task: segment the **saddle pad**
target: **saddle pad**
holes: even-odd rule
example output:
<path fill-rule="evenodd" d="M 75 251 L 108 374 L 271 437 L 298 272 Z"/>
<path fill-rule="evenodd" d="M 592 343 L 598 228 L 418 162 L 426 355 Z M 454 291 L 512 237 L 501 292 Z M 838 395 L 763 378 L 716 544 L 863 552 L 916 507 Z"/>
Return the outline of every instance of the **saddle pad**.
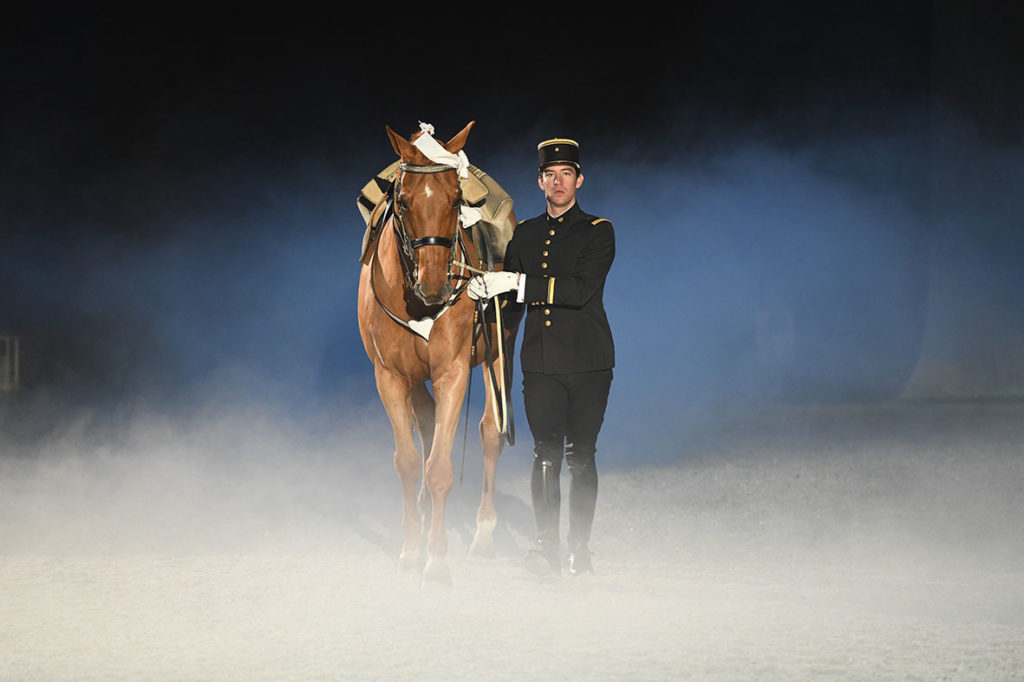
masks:
<path fill-rule="evenodd" d="M 470 164 L 468 177 L 459 179 L 465 204 L 481 209 L 482 218 L 478 225 L 488 244 L 488 251 L 493 254 L 497 263 L 503 260 L 505 248 L 514 228 L 511 214 L 513 201 L 504 189 L 485 172 Z M 399 171 L 400 161 L 395 161 L 379 172 L 364 185 L 357 199 L 357 206 L 366 226 L 359 260 L 366 262 L 370 246 L 377 235 L 385 214 L 386 198 Z"/>

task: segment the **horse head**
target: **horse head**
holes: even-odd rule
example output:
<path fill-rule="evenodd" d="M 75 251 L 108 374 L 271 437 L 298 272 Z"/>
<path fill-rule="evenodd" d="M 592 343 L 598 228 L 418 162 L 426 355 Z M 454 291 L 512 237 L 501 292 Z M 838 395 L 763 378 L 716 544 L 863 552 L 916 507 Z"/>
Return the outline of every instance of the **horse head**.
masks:
<path fill-rule="evenodd" d="M 412 269 L 408 275 L 414 294 L 427 305 L 437 305 L 443 303 L 453 291 L 450 275 L 451 264 L 458 239 L 461 193 L 457 169 L 431 160 L 414 143 L 424 132 L 418 132 L 407 140 L 386 125 L 386 130 L 394 149 L 402 163 L 395 185 L 394 207 L 396 227 L 401 247 Z M 471 121 L 464 129 L 442 145 L 449 154 L 456 155 L 461 151 L 475 122 Z"/>

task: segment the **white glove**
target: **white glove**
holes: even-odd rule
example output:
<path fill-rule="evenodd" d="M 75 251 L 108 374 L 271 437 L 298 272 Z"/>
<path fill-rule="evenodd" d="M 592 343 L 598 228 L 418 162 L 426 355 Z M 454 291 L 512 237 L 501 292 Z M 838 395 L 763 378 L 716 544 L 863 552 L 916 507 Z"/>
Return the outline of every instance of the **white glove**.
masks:
<path fill-rule="evenodd" d="M 515 272 L 489 272 L 475 276 L 470 280 L 467 286 L 467 293 L 472 300 L 488 299 L 501 294 L 518 289 L 520 274 Z"/>

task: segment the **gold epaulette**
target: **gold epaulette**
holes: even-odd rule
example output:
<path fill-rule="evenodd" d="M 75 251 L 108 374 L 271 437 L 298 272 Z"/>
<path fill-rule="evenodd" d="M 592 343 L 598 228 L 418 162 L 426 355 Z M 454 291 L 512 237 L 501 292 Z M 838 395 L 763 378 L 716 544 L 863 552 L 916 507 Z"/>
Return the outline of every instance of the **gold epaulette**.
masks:
<path fill-rule="evenodd" d="M 602 218 L 598 218 L 594 220 L 591 222 L 592 226 L 595 226 L 602 222 L 611 222 L 607 219 Z"/>

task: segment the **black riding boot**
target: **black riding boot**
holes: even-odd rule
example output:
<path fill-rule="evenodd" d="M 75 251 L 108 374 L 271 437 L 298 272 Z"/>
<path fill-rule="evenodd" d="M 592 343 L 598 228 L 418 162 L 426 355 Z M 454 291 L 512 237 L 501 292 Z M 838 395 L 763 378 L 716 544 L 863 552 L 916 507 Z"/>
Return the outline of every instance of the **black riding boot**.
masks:
<path fill-rule="evenodd" d="M 598 477 L 593 453 L 587 454 L 574 453 L 570 442 L 566 447 L 566 462 L 571 476 L 569 496 L 569 513 L 570 527 L 568 536 L 569 552 L 568 562 L 570 574 L 575 575 L 585 572 L 593 572 L 591 556 L 588 546 L 595 512 L 598 487 Z"/>
<path fill-rule="evenodd" d="M 537 531 L 537 548 L 529 552 L 526 559 L 527 568 L 532 572 L 543 575 L 560 574 L 560 536 L 559 529 L 560 507 L 560 483 L 559 478 L 561 458 L 547 457 L 538 446 L 531 474 L 531 493 Z"/>

